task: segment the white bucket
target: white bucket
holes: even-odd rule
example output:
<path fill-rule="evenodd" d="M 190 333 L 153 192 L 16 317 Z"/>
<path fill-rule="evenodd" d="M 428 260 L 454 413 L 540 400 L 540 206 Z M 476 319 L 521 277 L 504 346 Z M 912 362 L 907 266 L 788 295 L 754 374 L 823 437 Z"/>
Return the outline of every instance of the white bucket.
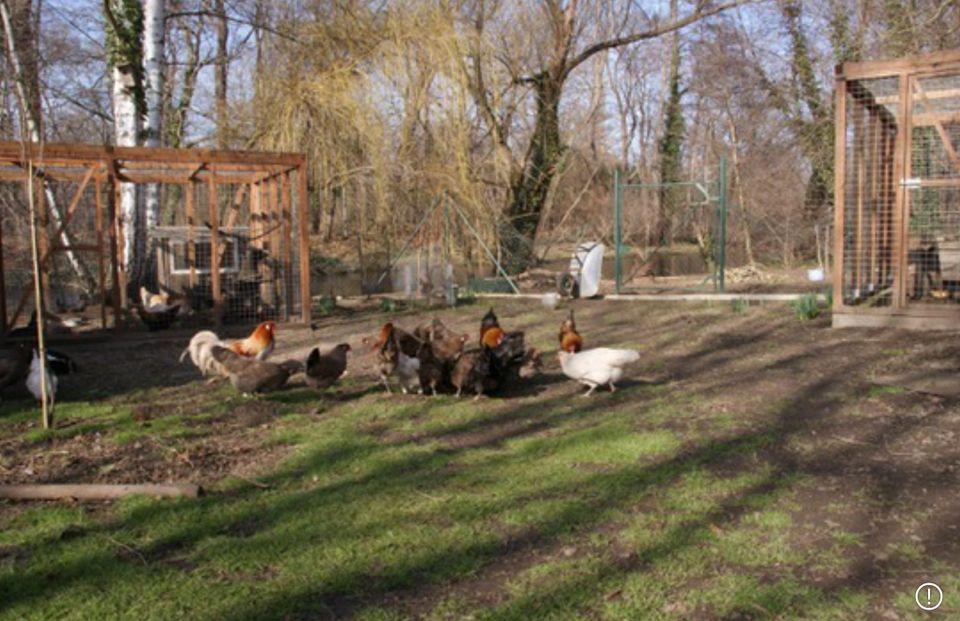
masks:
<path fill-rule="evenodd" d="M 813 269 L 807 269 L 808 281 L 818 282 L 823 281 L 825 276 L 823 268 L 815 268 Z"/>

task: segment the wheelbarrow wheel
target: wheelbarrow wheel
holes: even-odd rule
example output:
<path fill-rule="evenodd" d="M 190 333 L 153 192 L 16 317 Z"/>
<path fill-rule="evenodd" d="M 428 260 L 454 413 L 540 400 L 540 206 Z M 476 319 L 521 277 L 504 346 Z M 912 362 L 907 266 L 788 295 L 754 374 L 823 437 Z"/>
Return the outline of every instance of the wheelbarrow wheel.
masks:
<path fill-rule="evenodd" d="M 561 276 L 558 283 L 558 290 L 561 295 L 566 297 L 577 298 L 579 297 L 579 284 L 574 276 L 570 273 L 566 273 Z"/>

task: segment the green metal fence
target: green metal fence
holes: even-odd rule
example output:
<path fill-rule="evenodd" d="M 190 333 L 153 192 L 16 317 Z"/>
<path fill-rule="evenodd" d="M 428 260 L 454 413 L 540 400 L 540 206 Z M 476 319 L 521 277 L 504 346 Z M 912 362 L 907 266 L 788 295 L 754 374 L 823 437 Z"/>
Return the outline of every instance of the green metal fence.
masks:
<path fill-rule="evenodd" d="M 614 233 L 615 259 L 614 276 L 617 293 L 621 293 L 624 283 L 623 261 L 626 254 L 624 235 L 624 191 L 645 190 L 659 194 L 664 190 L 670 188 L 686 189 L 690 198 L 678 213 L 682 233 L 693 217 L 702 220 L 709 213 L 711 234 L 714 241 L 710 252 L 711 256 L 712 271 L 699 285 L 704 286 L 711 284 L 716 291 L 723 292 L 725 287 L 727 223 L 728 208 L 727 199 L 727 162 L 725 157 L 721 157 L 713 177 L 698 181 L 687 181 L 671 183 L 622 183 L 619 170 L 614 170 Z M 652 254 L 658 252 L 659 248 L 654 248 Z"/>

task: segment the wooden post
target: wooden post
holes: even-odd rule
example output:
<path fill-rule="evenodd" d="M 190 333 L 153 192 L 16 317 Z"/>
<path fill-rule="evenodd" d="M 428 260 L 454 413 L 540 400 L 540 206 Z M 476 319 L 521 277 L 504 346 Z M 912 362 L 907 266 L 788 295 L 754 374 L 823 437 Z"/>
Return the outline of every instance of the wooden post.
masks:
<path fill-rule="evenodd" d="M 194 200 L 196 188 L 195 183 L 191 182 L 184 184 L 185 208 L 187 224 L 187 236 L 186 253 L 187 263 L 189 270 L 189 285 L 192 291 L 197 284 L 195 226 L 196 225 Z"/>
<path fill-rule="evenodd" d="M 292 314 L 293 302 L 292 297 L 293 293 L 292 278 L 292 225 L 291 202 L 291 181 L 289 171 L 285 171 L 281 178 L 282 212 L 283 240 L 283 276 L 284 314 L 284 320 L 290 320 Z"/>
<path fill-rule="evenodd" d="M 281 231 L 282 221 L 280 216 L 279 183 L 277 176 L 273 176 L 269 181 L 268 190 L 269 217 L 268 224 L 270 231 L 271 283 L 272 303 L 274 311 L 279 315 L 281 281 L 280 276 L 279 263 L 281 256 Z"/>
<path fill-rule="evenodd" d="M 106 329 L 106 272 L 104 252 L 103 219 L 103 204 L 101 190 L 102 177 L 98 174 L 95 178 L 94 183 L 95 213 L 96 240 L 97 250 L 99 295 L 99 302 L 101 318 L 101 329 Z"/>
<path fill-rule="evenodd" d="M 835 133 L 835 177 L 834 252 L 833 304 L 835 310 L 844 306 L 843 289 L 845 276 L 844 255 L 845 220 L 844 215 L 845 206 L 846 172 L 846 105 L 847 101 L 846 80 L 840 73 L 836 80 Z"/>
<path fill-rule="evenodd" d="M 908 175 L 910 141 L 909 124 L 910 96 L 910 76 L 905 72 L 899 76 L 899 98 L 897 118 L 898 126 L 895 147 L 895 164 L 894 181 L 896 192 L 894 215 L 894 263 L 895 269 L 893 307 L 901 310 L 906 304 L 906 292 L 908 276 L 907 253 L 907 246 L 908 194 L 902 182 Z"/>
<path fill-rule="evenodd" d="M 219 311 L 214 313 L 218 321 L 222 313 L 219 312 L 222 303 L 219 252 L 219 215 L 217 201 L 217 186 L 211 176 L 208 181 L 208 191 L 209 217 L 211 229 L 210 238 L 210 278 L 214 308 Z"/>
<path fill-rule="evenodd" d="M 306 157 L 297 168 L 298 182 L 298 188 L 297 205 L 300 247 L 299 248 L 301 315 L 302 321 L 306 324 L 311 321 L 311 306 L 312 302 L 310 288 L 310 268 L 308 202 L 307 189 L 307 166 Z"/>
<path fill-rule="evenodd" d="M 109 221 L 111 266 L 113 284 L 112 295 L 114 322 L 114 330 L 120 325 L 123 294 L 122 288 L 124 288 L 120 263 L 121 239 L 122 234 L 117 211 L 118 198 L 120 185 L 116 180 L 111 163 L 107 177 L 107 216 Z M 102 300 L 105 305 L 106 300 Z"/>
<path fill-rule="evenodd" d="M 34 183 L 36 210 L 38 225 L 37 235 L 39 256 L 44 257 L 50 255 L 50 242 L 48 234 L 48 217 L 44 187 L 46 178 L 39 175 L 38 183 Z M 50 298 L 48 271 L 42 268 L 37 275 L 40 283 L 41 299 L 35 301 L 35 307 L 38 316 L 46 311 L 46 301 Z M 38 176 L 34 171 L 34 177 Z"/>

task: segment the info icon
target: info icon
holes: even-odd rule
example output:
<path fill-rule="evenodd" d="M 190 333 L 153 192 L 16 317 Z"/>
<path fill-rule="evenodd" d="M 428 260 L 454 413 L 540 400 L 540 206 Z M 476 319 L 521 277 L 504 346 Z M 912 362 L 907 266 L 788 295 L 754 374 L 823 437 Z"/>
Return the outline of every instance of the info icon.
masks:
<path fill-rule="evenodd" d="M 931 611 L 938 609 L 943 604 L 943 593 L 939 586 L 931 582 L 927 582 L 919 586 L 915 594 L 915 599 L 917 604 L 922 610 Z"/>

